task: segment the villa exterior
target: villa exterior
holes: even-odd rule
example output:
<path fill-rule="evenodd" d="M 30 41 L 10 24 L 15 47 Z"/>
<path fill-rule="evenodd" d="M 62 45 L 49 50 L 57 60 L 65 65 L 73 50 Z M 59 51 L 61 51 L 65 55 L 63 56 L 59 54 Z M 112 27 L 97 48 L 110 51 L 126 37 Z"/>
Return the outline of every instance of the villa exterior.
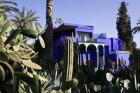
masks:
<path fill-rule="evenodd" d="M 122 51 L 121 44 L 122 43 L 119 39 L 115 38 L 107 38 L 105 33 L 98 34 L 94 34 L 94 27 L 92 26 L 84 25 L 72 24 L 68 23 L 64 23 L 58 27 L 54 30 L 54 55 L 57 63 L 58 62 L 62 60 L 63 60 L 63 46 L 65 42 L 65 38 L 68 37 L 72 37 L 74 43 L 78 44 L 79 49 L 78 62 L 79 60 L 78 64 L 80 65 L 84 64 L 84 62 L 90 61 L 91 65 L 95 68 L 103 68 L 106 66 L 110 66 L 110 62 L 113 61 L 116 63 L 116 67 L 118 67 L 120 63 L 121 62 L 123 61 L 124 62 L 126 66 L 128 66 L 130 62 L 129 61 L 129 52 L 127 51 Z"/>

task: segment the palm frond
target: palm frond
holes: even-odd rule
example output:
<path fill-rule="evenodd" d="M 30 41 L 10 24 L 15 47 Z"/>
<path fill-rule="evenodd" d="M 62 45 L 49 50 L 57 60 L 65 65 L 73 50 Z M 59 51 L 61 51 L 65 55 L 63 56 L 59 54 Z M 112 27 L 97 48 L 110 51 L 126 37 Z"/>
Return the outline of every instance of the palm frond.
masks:
<path fill-rule="evenodd" d="M 36 20 L 40 17 L 35 17 L 33 16 L 37 13 L 36 12 L 31 10 L 29 11 L 28 11 L 26 15 L 26 19 L 30 20 L 29 21 L 29 22 L 34 21 L 38 21 Z"/>
<path fill-rule="evenodd" d="M 21 12 L 19 12 L 19 13 L 22 19 L 23 18 L 24 19 L 26 15 L 26 11 L 24 6 Z"/>
<path fill-rule="evenodd" d="M 1 0 L 0 3 L 0 13 L 5 13 L 9 12 L 9 13 L 13 11 L 14 12 L 20 11 L 14 6 L 17 6 L 17 3 L 11 1 Z"/>
<path fill-rule="evenodd" d="M 132 29 L 133 33 L 133 34 L 137 34 L 135 33 L 140 32 L 140 26 L 137 26 Z"/>
<path fill-rule="evenodd" d="M 140 20 L 139 18 L 137 25 L 139 25 L 140 24 Z"/>
<path fill-rule="evenodd" d="M 32 10 L 28 10 L 30 11 L 27 11 L 27 16 L 31 17 L 35 15 L 36 13 L 36 12 Z"/>
<path fill-rule="evenodd" d="M 1 4 L 10 4 L 17 5 L 17 3 L 10 1 L 1 0 L 0 3 Z"/>
<path fill-rule="evenodd" d="M 12 11 L 16 12 L 19 11 L 18 9 L 14 7 L 8 6 L 4 5 L 6 6 L 0 6 L 0 12 L 2 13 L 9 12 L 10 13 Z"/>
<path fill-rule="evenodd" d="M 17 12 L 17 13 L 12 20 L 16 25 L 21 27 L 24 28 L 29 28 L 30 27 L 32 22 L 35 21 L 36 23 L 39 17 L 37 17 L 35 16 L 36 12 L 32 10 L 26 10 L 23 6 L 23 9 L 21 11 Z"/>

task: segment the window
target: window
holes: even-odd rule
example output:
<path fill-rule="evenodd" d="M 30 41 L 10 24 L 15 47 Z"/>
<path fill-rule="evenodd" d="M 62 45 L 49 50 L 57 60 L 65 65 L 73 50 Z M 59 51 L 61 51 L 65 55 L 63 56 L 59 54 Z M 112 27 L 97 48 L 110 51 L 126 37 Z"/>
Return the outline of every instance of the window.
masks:
<path fill-rule="evenodd" d="M 78 32 L 77 34 L 77 38 L 78 36 L 82 41 L 86 41 L 87 40 L 90 38 L 90 33 L 84 32 Z"/>

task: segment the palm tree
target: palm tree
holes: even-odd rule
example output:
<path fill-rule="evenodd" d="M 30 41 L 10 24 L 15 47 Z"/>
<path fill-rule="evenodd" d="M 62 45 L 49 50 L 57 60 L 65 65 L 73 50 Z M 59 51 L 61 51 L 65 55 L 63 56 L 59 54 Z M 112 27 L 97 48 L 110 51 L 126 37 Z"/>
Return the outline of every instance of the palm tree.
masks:
<path fill-rule="evenodd" d="M 137 34 L 135 33 L 140 32 L 140 20 L 138 20 L 137 26 L 132 29 L 133 30 L 133 34 Z"/>
<path fill-rule="evenodd" d="M 136 48 L 136 43 L 132 44 L 134 45 L 133 52 L 134 59 L 133 57 L 134 64 L 133 62 L 135 70 L 137 72 L 139 72 L 139 61 L 138 60 L 140 56 L 139 54 L 139 50 L 137 49 Z M 137 26 L 132 29 L 133 33 L 134 36 L 137 32 L 140 32 L 140 20 L 138 20 Z"/>
<path fill-rule="evenodd" d="M 19 10 L 15 7 L 13 7 L 18 5 L 16 3 L 11 1 L 1 0 L 0 3 L 0 13 L 3 14 L 7 13 L 8 12 L 14 11 L 15 12 Z"/>
<path fill-rule="evenodd" d="M 53 64 L 53 24 L 52 20 L 53 10 L 53 0 L 46 0 L 46 22 L 47 28 L 45 32 L 46 46 L 46 59 L 47 63 Z"/>
<path fill-rule="evenodd" d="M 37 23 L 38 24 L 40 23 L 37 22 L 39 17 L 37 17 L 35 16 L 36 12 L 32 10 L 27 10 L 23 7 L 24 8 L 20 11 L 16 12 L 17 14 L 13 16 L 15 17 L 11 20 L 16 24 L 17 27 L 22 28 L 29 28 L 31 25 L 33 21 Z"/>

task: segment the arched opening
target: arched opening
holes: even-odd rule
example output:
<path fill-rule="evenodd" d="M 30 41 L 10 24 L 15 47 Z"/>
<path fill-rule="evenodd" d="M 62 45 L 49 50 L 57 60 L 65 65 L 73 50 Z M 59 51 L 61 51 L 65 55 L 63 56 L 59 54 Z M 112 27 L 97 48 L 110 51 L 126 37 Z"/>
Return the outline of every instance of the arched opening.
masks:
<path fill-rule="evenodd" d="M 121 60 L 122 59 L 118 58 L 118 62 L 117 65 L 119 69 L 121 66 Z"/>
<path fill-rule="evenodd" d="M 125 63 L 125 59 L 124 61 L 123 57 L 121 57 L 120 62 L 121 67 L 125 66 L 126 64 Z"/>
<path fill-rule="evenodd" d="M 87 59 L 88 58 L 90 62 L 93 67 L 97 67 L 97 50 L 95 45 L 91 44 L 87 47 L 87 57 L 88 55 Z"/>
<path fill-rule="evenodd" d="M 80 53 L 85 53 L 86 51 L 86 46 L 84 44 L 80 44 L 79 49 Z"/>
<path fill-rule="evenodd" d="M 98 46 L 99 54 L 99 66 L 98 64 L 99 68 L 104 67 L 104 60 L 103 55 L 104 57 L 104 51 L 103 53 L 104 50 L 102 45 L 100 45 Z"/>
<path fill-rule="evenodd" d="M 79 45 L 80 57 L 79 61 L 80 63 L 79 64 L 81 65 L 86 62 L 86 45 L 85 44 L 81 44 Z"/>

